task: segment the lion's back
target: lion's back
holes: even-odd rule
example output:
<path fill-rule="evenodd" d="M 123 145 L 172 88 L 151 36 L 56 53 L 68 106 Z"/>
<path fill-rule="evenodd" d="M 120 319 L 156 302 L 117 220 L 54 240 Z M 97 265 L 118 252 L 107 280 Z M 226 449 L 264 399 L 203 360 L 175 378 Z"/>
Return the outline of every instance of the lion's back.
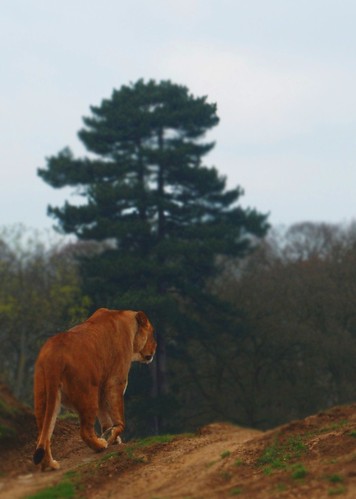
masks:
<path fill-rule="evenodd" d="M 126 370 L 130 364 L 132 354 L 130 344 L 129 324 L 131 311 L 119 311 L 104 309 L 99 309 L 84 322 L 64 332 L 58 333 L 47 340 L 40 352 L 36 364 L 36 370 L 41 369 L 45 377 L 50 377 L 55 370 L 60 379 L 61 387 L 70 389 L 71 385 L 81 386 L 84 391 L 86 384 L 99 384 L 102 379 L 110 377 L 112 371 Z"/>

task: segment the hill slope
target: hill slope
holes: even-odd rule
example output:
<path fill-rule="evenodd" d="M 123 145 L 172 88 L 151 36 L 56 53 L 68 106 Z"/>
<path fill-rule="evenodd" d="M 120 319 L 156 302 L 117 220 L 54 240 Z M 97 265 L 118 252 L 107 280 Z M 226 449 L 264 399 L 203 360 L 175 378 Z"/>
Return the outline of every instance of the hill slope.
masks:
<path fill-rule="evenodd" d="M 338 407 L 283 426 L 267 432 L 262 432 L 221 423 L 212 424 L 202 428 L 197 434 L 154 438 L 113 446 L 101 454 L 95 454 L 80 440 L 77 421 L 58 421 L 53 440 L 53 454 L 61 463 L 61 470 L 57 472 L 40 473 L 31 462 L 36 435 L 33 415 L 26 411 L 22 416 L 22 425 L 15 425 L 18 436 L 0 447 L 0 496 L 9 499 L 28 497 L 41 489 L 48 489 L 45 497 L 128 498 L 220 498 L 236 496 L 252 498 L 291 497 L 325 498 L 335 495 L 346 498 L 356 497 L 356 404 Z"/>

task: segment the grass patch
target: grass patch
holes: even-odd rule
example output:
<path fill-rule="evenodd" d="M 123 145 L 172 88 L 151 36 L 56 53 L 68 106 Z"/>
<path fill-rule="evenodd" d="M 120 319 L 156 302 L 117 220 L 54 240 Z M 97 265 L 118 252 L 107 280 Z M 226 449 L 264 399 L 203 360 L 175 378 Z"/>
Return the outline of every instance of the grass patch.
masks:
<path fill-rule="evenodd" d="M 58 420 L 67 421 L 79 421 L 79 416 L 74 412 L 69 411 L 65 411 L 58 415 Z"/>
<path fill-rule="evenodd" d="M 69 471 L 63 474 L 64 478 L 69 479 L 77 478 L 81 476 L 80 475 L 78 471 L 73 470 L 69 470 Z"/>
<path fill-rule="evenodd" d="M 327 477 L 328 481 L 334 484 L 338 484 L 338 486 L 328 490 L 328 495 L 331 496 L 338 496 L 345 493 L 346 492 L 346 488 L 344 484 L 342 482 L 345 480 L 339 475 L 335 474 Z"/>
<path fill-rule="evenodd" d="M 145 462 L 145 458 L 141 455 L 137 455 L 136 452 L 139 448 L 135 446 L 128 446 L 123 449 L 123 451 L 126 455 L 127 459 L 128 459 L 132 462 L 137 463 L 141 463 Z"/>
<path fill-rule="evenodd" d="M 168 443 L 177 438 L 177 435 L 165 434 L 167 435 L 162 435 L 152 436 L 146 437 L 133 443 L 132 445 L 138 447 L 147 447 L 155 444 L 159 444 Z"/>
<path fill-rule="evenodd" d="M 232 489 L 231 488 L 230 495 L 240 495 L 242 492 L 242 487 L 236 487 Z"/>
<path fill-rule="evenodd" d="M 221 456 L 222 459 L 224 459 L 230 456 L 231 454 L 232 453 L 228 450 L 224 451 L 223 451 L 220 456 Z"/>
<path fill-rule="evenodd" d="M 113 451 L 115 452 L 110 452 L 106 454 L 104 454 L 99 460 L 98 458 L 97 466 L 101 465 L 102 463 L 107 461 L 115 457 L 115 458 L 119 457 L 120 453 L 119 451 Z"/>
<path fill-rule="evenodd" d="M 26 497 L 26 499 L 68 499 L 76 497 L 76 488 L 72 482 L 67 479 L 53 486 L 38 492 L 32 495 Z"/>
<path fill-rule="evenodd" d="M 123 449 L 126 454 L 128 458 L 136 462 L 143 462 L 146 460 L 142 456 L 138 456 L 134 453 L 138 450 L 155 445 L 160 444 L 164 444 L 169 443 L 178 437 L 178 435 L 165 434 L 167 435 L 150 436 L 139 440 L 132 442 L 132 444 L 125 446 Z"/>
<path fill-rule="evenodd" d="M 135 463 L 141 463 L 146 462 L 145 456 L 137 454 L 137 451 L 155 445 L 168 443 L 177 438 L 177 435 L 172 435 L 168 434 L 166 435 L 151 436 L 133 442 L 129 444 L 126 444 L 119 448 L 119 450 L 107 453 L 102 456 L 97 462 L 96 466 L 99 467 L 105 462 L 113 458 L 120 458 L 120 456 L 125 455 L 128 460 Z"/>
<path fill-rule="evenodd" d="M 264 473 L 268 475 L 272 473 L 273 470 L 285 470 L 290 468 L 290 462 L 301 457 L 306 451 L 307 447 L 299 436 L 294 436 L 280 442 L 277 437 L 274 442 L 269 446 L 265 448 L 262 454 L 257 460 L 257 464 L 264 467 Z"/>
<path fill-rule="evenodd" d="M 350 431 L 349 435 L 354 438 L 356 438 L 356 430 L 351 430 L 353 431 Z"/>
<path fill-rule="evenodd" d="M 346 491 L 346 487 L 343 485 L 341 485 L 339 486 L 328 490 L 328 495 L 331 496 L 344 494 Z"/>
<path fill-rule="evenodd" d="M 343 419 L 339 421 L 334 423 L 333 423 L 321 428 L 320 430 L 315 433 L 318 434 L 319 434 L 331 431 L 334 431 L 343 429 L 349 422 L 347 419 Z"/>
<path fill-rule="evenodd" d="M 231 479 L 232 475 L 230 472 L 226 471 L 222 471 L 220 474 L 220 475 L 224 481 L 227 481 Z"/>
<path fill-rule="evenodd" d="M 312 438 L 319 435 L 332 431 L 342 430 L 343 428 L 349 424 L 349 420 L 345 419 L 343 419 L 339 421 L 315 430 L 307 432 L 305 435 L 308 438 Z"/>
<path fill-rule="evenodd" d="M 301 479 L 305 478 L 308 473 L 308 472 L 304 466 L 303 464 L 298 463 L 293 465 L 292 466 L 292 478 L 297 479 Z"/>
<path fill-rule="evenodd" d="M 278 492 L 283 492 L 287 490 L 287 485 L 284 483 L 280 483 L 276 485 L 275 490 Z"/>
<path fill-rule="evenodd" d="M 328 479 L 330 482 L 335 483 L 339 483 L 343 482 L 343 478 L 340 475 L 334 474 L 330 476 L 329 475 Z"/>
<path fill-rule="evenodd" d="M 118 450 L 106 453 L 98 459 L 88 463 L 82 463 L 74 470 L 70 470 L 63 475 L 63 480 L 54 486 L 44 489 L 25 499 L 68 499 L 80 497 L 85 483 L 92 477 L 102 473 L 105 468 L 99 469 L 106 464 L 103 464 L 111 459 L 118 459 L 116 464 L 120 467 L 124 467 L 124 469 L 131 464 L 147 462 L 147 457 L 139 452 L 144 448 L 156 445 L 168 443 L 179 437 L 186 435 L 165 435 L 153 436 L 134 441 L 130 445 L 125 444 L 121 446 L 118 446 Z"/>
<path fill-rule="evenodd" d="M 204 465 L 208 468 L 214 465 L 218 462 L 218 460 L 215 460 L 213 461 L 208 462 Z"/>

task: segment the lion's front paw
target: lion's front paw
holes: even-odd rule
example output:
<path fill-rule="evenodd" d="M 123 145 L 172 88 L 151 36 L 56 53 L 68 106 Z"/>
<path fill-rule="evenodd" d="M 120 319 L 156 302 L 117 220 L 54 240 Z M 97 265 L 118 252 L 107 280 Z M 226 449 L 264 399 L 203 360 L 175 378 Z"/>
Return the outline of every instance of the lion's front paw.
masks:
<path fill-rule="evenodd" d="M 121 438 L 119 434 L 120 428 L 117 426 L 113 426 L 105 431 L 101 436 L 101 438 L 105 439 L 107 441 L 108 445 L 115 444 L 121 444 L 122 442 Z"/>
<path fill-rule="evenodd" d="M 98 446 L 98 450 L 102 450 L 107 448 L 108 447 L 108 443 L 105 439 L 101 438 L 98 438 L 97 440 Z"/>

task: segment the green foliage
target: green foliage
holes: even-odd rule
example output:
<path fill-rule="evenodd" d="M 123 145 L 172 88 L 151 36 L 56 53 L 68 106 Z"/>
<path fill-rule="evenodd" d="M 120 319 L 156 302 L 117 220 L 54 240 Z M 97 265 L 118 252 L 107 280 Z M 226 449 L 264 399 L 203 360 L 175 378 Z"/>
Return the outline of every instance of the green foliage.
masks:
<path fill-rule="evenodd" d="M 344 485 L 340 485 L 340 486 L 333 488 L 332 488 L 328 490 L 328 494 L 329 496 L 340 495 L 345 494 L 347 490 L 345 486 Z"/>
<path fill-rule="evenodd" d="M 161 444 L 168 443 L 172 441 L 177 438 L 177 435 L 165 434 L 161 435 L 157 435 L 146 437 L 137 441 L 134 445 L 138 448 L 146 447 L 157 444 Z"/>
<path fill-rule="evenodd" d="M 287 485 L 284 483 L 280 483 L 276 485 L 275 490 L 278 492 L 283 492 L 287 490 Z"/>
<path fill-rule="evenodd" d="M 303 442 L 301 437 L 296 436 L 294 437 L 290 437 L 285 440 L 279 440 L 277 437 L 274 442 L 263 450 L 263 452 L 256 463 L 263 467 L 265 474 L 270 474 L 273 470 L 282 469 L 286 469 L 290 467 L 290 462 L 293 460 L 298 459 L 306 452 L 307 448 Z M 294 465 L 298 467 L 292 472 L 297 474 L 302 471 L 300 465 Z"/>
<path fill-rule="evenodd" d="M 297 479 L 301 479 L 305 478 L 308 473 L 308 472 L 303 464 L 299 463 L 295 463 L 297 464 L 292 465 L 292 478 Z"/>
<path fill-rule="evenodd" d="M 89 304 L 87 296 L 82 293 L 79 274 L 70 247 L 58 241 L 47 241 L 44 234 L 40 235 L 21 226 L 17 226 L 0 231 L 0 314 L 2 347 L 0 351 L 0 360 L 2 367 L 2 379 L 7 382 L 15 396 L 26 402 L 32 402 L 32 375 L 34 362 L 41 345 L 49 336 L 72 325 L 87 314 Z"/>
<path fill-rule="evenodd" d="M 27 497 L 27 499 L 68 499 L 76 497 L 76 489 L 72 482 L 66 479 L 57 484 Z"/>
<path fill-rule="evenodd" d="M 7 397 L 6 390 L 5 386 L 1 382 L 0 387 L 0 443 L 15 438 L 17 434 L 16 430 L 17 416 L 22 414 L 20 410 L 17 406 L 11 404 L 11 399 Z"/>
<path fill-rule="evenodd" d="M 222 341 L 225 351 L 217 349 L 219 359 L 214 366 L 215 353 L 210 354 L 212 359 L 206 367 L 206 357 L 202 356 L 202 349 L 197 357 L 205 376 L 204 392 L 206 400 L 215 400 L 226 419 L 240 424 L 266 429 L 313 414 L 332 406 L 351 403 L 356 398 L 356 385 L 354 381 L 356 350 L 356 303 L 353 297 L 356 292 L 356 234 L 355 225 L 341 226 L 322 224 L 299 224 L 284 230 L 273 230 L 255 252 L 242 261 L 226 259 L 225 270 L 214 282 L 213 289 L 218 296 L 230 302 L 236 309 L 239 332 L 232 341 L 227 338 Z M 210 410 L 207 403 L 203 410 Z"/>
<path fill-rule="evenodd" d="M 158 435 L 142 438 L 120 447 L 118 451 L 107 453 L 103 456 L 97 461 L 97 467 L 100 467 L 102 463 L 108 460 L 115 459 L 120 459 L 123 454 L 125 455 L 125 459 L 127 459 L 134 463 L 140 463 L 145 461 L 144 457 L 137 451 L 153 446 L 168 443 L 178 438 L 183 436 L 187 436 L 187 434 L 182 435 Z"/>
<path fill-rule="evenodd" d="M 157 373 L 152 387 L 149 379 L 134 372 L 134 385 L 127 397 L 128 403 L 154 394 L 156 408 L 148 415 L 146 408 L 152 406 L 152 400 L 135 413 L 144 415 L 142 420 L 133 422 L 139 433 L 176 429 L 182 420 L 177 410 L 177 397 L 184 395 L 172 389 L 175 380 L 167 381 L 166 360 L 186 356 L 190 337 L 204 338 L 207 323 L 211 334 L 219 314 L 223 323 L 226 310 L 208 290 L 209 281 L 218 271 L 218 260 L 222 255 L 244 257 L 251 249 L 255 239 L 264 235 L 268 228 L 265 216 L 254 210 L 241 208 L 238 203 L 242 193 L 242 188 L 226 189 L 226 178 L 220 176 L 215 168 L 204 166 L 203 159 L 215 144 L 204 140 L 206 133 L 219 123 L 215 104 L 208 103 L 206 97 L 193 97 L 186 87 L 167 81 L 140 81 L 113 91 L 111 99 L 104 99 L 100 105 L 91 107 L 91 116 L 83 118 L 84 126 L 78 136 L 92 156 L 76 159 L 68 148 L 47 159 L 47 167 L 38 170 L 39 177 L 55 188 L 70 186 L 77 189 L 84 200 L 80 205 L 67 203 L 62 207 L 48 207 L 63 233 L 74 234 L 81 240 L 94 240 L 104 242 L 102 251 L 81 259 L 80 264 L 85 294 L 91 297 L 93 308 L 104 306 L 115 308 L 144 309 L 157 327 L 158 349 Z M 182 361 L 180 370 L 188 369 Z"/>
<path fill-rule="evenodd" d="M 343 482 L 343 478 L 339 475 L 335 474 L 328 476 L 328 480 L 333 483 L 338 483 Z"/>

